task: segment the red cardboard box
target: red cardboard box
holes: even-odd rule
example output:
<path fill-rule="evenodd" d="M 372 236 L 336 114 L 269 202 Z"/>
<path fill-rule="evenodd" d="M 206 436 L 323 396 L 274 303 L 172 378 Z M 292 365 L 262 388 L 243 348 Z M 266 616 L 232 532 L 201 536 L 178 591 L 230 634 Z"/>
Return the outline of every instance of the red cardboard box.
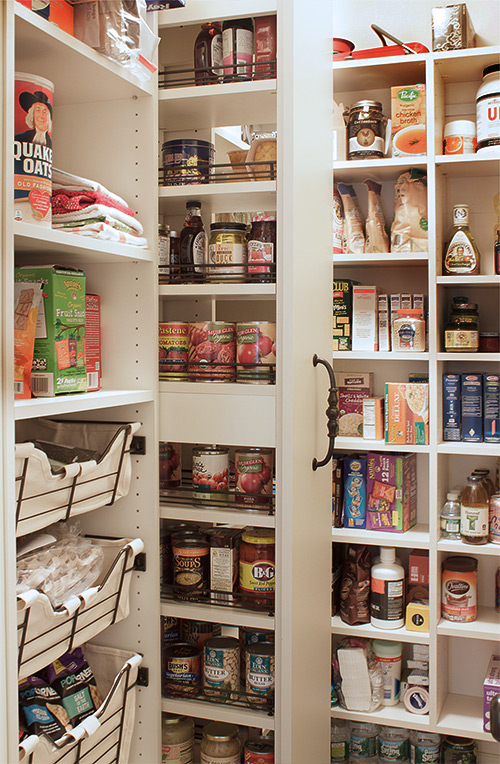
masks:
<path fill-rule="evenodd" d="M 429 598 L 429 555 L 427 551 L 422 549 L 415 549 L 410 552 L 408 563 L 407 602 L 427 602 Z"/>
<path fill-rule="evenodd" d="M 85 348 L 87 375 L 87 392 L 100 390 L 101 386 L 101 334 L 100 311 L 100 296 L 93 294 L 86 294 L 86 329 Z"/>
<path fill-rule="evenodd" d="M 57 27 L 71 35 L 74 35 L 74 8 L 65 0 L 50 0 L 49 20 L 57 26 Z"/>

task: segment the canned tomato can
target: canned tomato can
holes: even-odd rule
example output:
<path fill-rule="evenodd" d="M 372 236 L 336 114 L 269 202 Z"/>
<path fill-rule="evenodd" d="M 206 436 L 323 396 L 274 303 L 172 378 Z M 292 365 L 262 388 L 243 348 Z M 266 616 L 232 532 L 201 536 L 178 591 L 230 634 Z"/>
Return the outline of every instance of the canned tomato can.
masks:
<path fill-rule="evenodd" d="M 14 91 L 15 96 L 14 117 L 14 216 L 16 220 L 51 228 L 52 213 L 52 126 L 54 86 L 52 82 L 37 75 L 16 72 Z"/>
<path fill-rule="evenodd" d="M 175 643 L 165 648 L 164 655 L 164 675 L 163 680 L 164 694 L 168 697 L 194 697 L 198 695 L 201 684 L 201 649 L 194 645 L 182 643 Z"/>
<path fill-rule="evenodd" d="M 235 338 L 235 327 L 234 323 L 219 321 L 190 323 L 188 327 L 189 336 L 188 367 L 188 378 L 193 381 L 226 382 L 231 382 L 235 380 L 236 343 Z"/>
<path fill-rule="evenodd" d="M 274 694 L 275 674 L 275 668 L 274 645 L 267 642 L 260 642 L 247 647 L 246 654 L 245 677 L 245 689 L 247 696 L 247 701 L 250 705 L 264 707 L 268 706 Z"/>
<path fill-rule="evenodd" d="M 217 447 L 197 447 L 192 450 L 192 460 L 193 501 L 198 502 L 213 501 L 226 503 L 228 498 L 229 476 L 229 449 L 225 447 Z"/>
<path fill-rule="evenodd" d="M 489 500 L 489 541 L 493 543 L 500 544 L 500 493 L 494 493 Z"/>
<path fill-rule="evenodd" d="M 189 537 L 172 539 L 173 564 L 173 577 L 174 593 L 177 599 L 188 600 L 198 600 L 208 588 L 209 566 L 209 545 L 202 537 Z"/>
<path fill-rule="evenodd" d="M 203 647 L 205 642 L 209 639 L 216 636 L 220 636 L 221 630 L 220 624 L 201 621 L 182 620 L 181 625 L 181 634 L 182 641 L 188 644 L 193 644 L 201 648 Z"/>
<path fill-rule="evenodd" d="M 246 653 L 248 646 L 261 642 L 265 642 L 274 643 L 275 640 L 273 631 L 261 630 L 249 627 L 241 626 L 239 628 L 240 653 L 241 659 L 241 675 L 245 676 L 246 657 Z"/>
<path fill-rule="evenodd" d="M 276 350 L 275 344 L 276 336 L 276 323 L 256 321 L 236 324 L 237 382 L 260 384 L 270 384 L 274 382 L 275 378 Z"/>
<path fill-rule="evenodd" d="M 262 738 L 254 740 L 248 740 L 244 745 L 244 764 L 274 764 L 274 747 L 268 740 Z"/>
<path fill-rule="evenodd" d="M 273 469 L 274 455 L 272 449 L 259 448 L 235 449 L 235 503 L 243 504 L 252 509 L 269 509 L 272 503 L 273 481 Z"/>
<path fill-rule="evenodd" d="M 161 490 L 171 489 L 180 487 L 181 483 L 181 447 L 180 443 L 173 443 L 160 441 L 159 446 L 159 486 Z"/>
<path fill-rule="evenodd" d="M 175 139 L 162 143 L 162 157 L 164 173 L 164 185 L 181 185 L 195 183 L 209 183 L 210 165 L 214 162 L 215 152 L 214 144 L 208 141 L 192 139 Z"/>
<path fill-rule="evenodd" d="M 203 650 L 204 657 L 203 662 L 203 686 L 205 695 L 216 697 L 220 701 L 225 702 L 238 697 L 240 685 L 240 669 L 239 642 L 235 637 L 212 637 L 205 642 Z"/>
<path fill-rule="evenodd" d="M 468 764 L 477 764 L 477 756 L 478 750 L 476 741 L 469 738 L 463 738 L 452 736 L 446 736 L 443 743 L 444 761 L 445 764 L 464 764 L 465 761 Z"/>
<path fill-rule="evenodd" d="M 159 376 L 160 380 L 183 380 L 187 379 L 187 368 L 189 344 L 188 331 L 188 326 L 187 322 L 175 321 L 163 322 L 159 324 Z"/>

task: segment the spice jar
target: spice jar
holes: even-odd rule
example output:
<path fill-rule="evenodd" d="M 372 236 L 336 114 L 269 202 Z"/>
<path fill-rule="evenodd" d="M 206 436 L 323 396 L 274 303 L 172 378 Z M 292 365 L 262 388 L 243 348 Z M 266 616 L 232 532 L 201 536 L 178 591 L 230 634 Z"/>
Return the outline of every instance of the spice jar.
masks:
<path fill-rule="evenodd" d="M 349 160 L 355 159 L 384 158 L 385 149 L 385 136 L 387 119 L 382 112 L 382 104 L 376 101 L 368 100 L 360 100 L 343 113 L 347 128 L 347 140 L 348 152 L 347 156 Z"/>
<path fill-rule="evenodd" d="M 201 756 L 201 764 L 219 764 L 224 761 L 224 764 L 240 764 L 240 760 L 241 744 L 238 735 L 238 729 L 236 725 L 228 723 L 216 722 L 210 722 L 204 726 L 200 750 Z"/>
<path fill-rule="evenodd" d="M 215 222 L 210 225 L 210 236 L 208 252 L 208 266 L 207 279 L 212 282 L 223 281 L 243 281 L 245 276 L 247 257 L 247 248 L 246 227 L 245 223 L 225 222 Z"/>
<path fill-rule="evenodd" d="M 247 269 L 249 281 L 256 282 L 275 282 L 276 242 L 276 217 L 264 215 L 260 213 L 252 217 L 251 228 L 248 238 L 248 255 L 247 259 L 248 265 Z"/>
<path fill-rule="evenodd" d="M 394 333 L 394 351 L 406 351 L 425 352 L 425 322 L 419 309 L 401 309 L 397 311 L 398 317 L 395 319 L 393 327 Z"/>
<path fill-rule="evenodd" d="M 162 716 L 162 762 L 170 762 L 170 764 L 183 764 L 183 762 L 193 762 L 194 729 L 194 723 L 192 718 L 180 716 L 174 714 L 164 713 Z"/>
<path fill-rule="evenodd" d="M 247 528 L 243 534 L 240 549 L 239 586 L 241 592 L 246 593 L 251 596 L 242 598 L 242 602 L 246 605 L 258 608 L 270 608 L 274 605 L 275 582 L 275 535 L 273 529 L 263 528 Z"/>

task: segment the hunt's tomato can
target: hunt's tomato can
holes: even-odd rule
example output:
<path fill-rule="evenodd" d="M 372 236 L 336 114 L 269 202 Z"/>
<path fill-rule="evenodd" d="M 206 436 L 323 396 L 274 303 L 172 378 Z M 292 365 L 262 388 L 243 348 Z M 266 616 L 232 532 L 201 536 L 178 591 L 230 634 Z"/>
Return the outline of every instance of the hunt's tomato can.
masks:
<path fill-rule="evenodd" d="M 276 352 L 275 342 L 276 338 L 276 323 L 255 321 L 236 324 L 237 382 L 259 384 L 274 384 L 275 376 Z"/>
<path fill-rule="evenodd" d="M 189 323 L 188 328 L 189 337 L 188 368 L 189 379 L 193 381 L 226 382 L 233 382 L 235 378 L 235 362 L 236 358 L 235 327 L 234 323 L 219 321 Z"/>
<path fill-rule="evenodd" d="M 244 746 L 244 760 L 245 764 L 274 764 L 274 747 L 268 740 L 261 738 L 260 739 L 247 741 Z"/>
<path fill-rule="evenodd" d="M 273 450 L 261 448 L 235 449 L 235 503 L 243 504 L 252 509 L 269 509 L 272 501 L 273 483 Z"/>
<path fill-rule="evenodd" d="M 159 323 L 159 376 L 160 380 L 186 380 L 188 376 L 187 370 L 189 339 L 188 336 L 188 326 L 187 322 L 177 321 Z"/>
<path fill-rule="evenodd" d="M 52 82 L 36 75 L 21 73 L 15 73 L 15 101 L 14 116 L 15 120 L 14 151 L 14 219 L 51 228 L 52 210 L 51 204 L 52 188 L 52 123 L 54 86 Z"/>
<path fill-rule="evenodd" d="M 181 483 L 181 443 L 159 442 L 159 486 L 161 490 L 166 490 L 180 487 Z"/>
<path fill-rule="evenodd" d="M 192 454 L 193 501 L 198 502 L 214 501 L 226 503 L 228 499 L 229 475 L 229 449 L 225 447 L 195 447 Z"/>

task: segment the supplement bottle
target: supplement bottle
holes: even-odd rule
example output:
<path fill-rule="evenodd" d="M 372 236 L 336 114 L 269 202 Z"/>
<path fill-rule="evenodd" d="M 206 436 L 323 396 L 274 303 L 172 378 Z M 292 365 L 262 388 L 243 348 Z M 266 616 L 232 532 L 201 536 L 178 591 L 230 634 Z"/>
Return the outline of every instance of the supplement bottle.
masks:
<path fill-rule="evenodd" d="M 500 63 L 490 65 L 483 69 L 483 80 L 477 92 L 476 101 L 477 145 L 477 151 L 483 155 L 494 155 L 500 145 Z"/>
<path fill-rule="evenodd" d="M 469 476 L 461 498 L 461 540 L 465 543 L 475 545 L 486 544 L 488 540 L 489 512 L 489 500 L 487 491 L 483 483 L 481 475 L 474 475 Z"/>
<path fill-rule="evenodd" d="M 331 764 L 343 764 L 349 762 L 350 740 L 350 733 L 349 724 L 346 720 L 338 719 L 333 719 L 331 727 Z"/>
<path fill-rule="evenodd" d="M 440 521 L 441 537 L 447 539 L 460 540 L 460 530 L 461 508 L 458 492 L 448 492 L 447 499 L 442 508 L 440 514 Z"/>
<path fill-rule="evenodd" d="M 377 747 L 378 726 L 372 723 L 356 722 L 351 722 L 350 752 L 350 758 L 351 764 L 378 764 Z"/>
<path fill-rule="evenodd" d="M 387 762 L 396 762 L 399 764 L 408 763 L 409 759 L 409 735 L 408 730 L 402 728 L 381 726 L 379 733 L 379 743 L 378 747 L 380 764 Z"/>
<path fill-rule="evenodd" d="M 395 548 L 380 547 L 380 562 L 371 567 L 371 617 L 370 621 L 373 626 L 383 629 L 392 629 L 404 627 L 404 592 L 405 572 L 403 567 L 396 561 Z"/>
<path fill-rule="evenodd" d="M 441 760 L 440 756 L 441 748 L 441 739 L 440 735 L 434 733 L 412 730 L 409 735 L 410 747 L 410 764 L 440 764 Z"/>

